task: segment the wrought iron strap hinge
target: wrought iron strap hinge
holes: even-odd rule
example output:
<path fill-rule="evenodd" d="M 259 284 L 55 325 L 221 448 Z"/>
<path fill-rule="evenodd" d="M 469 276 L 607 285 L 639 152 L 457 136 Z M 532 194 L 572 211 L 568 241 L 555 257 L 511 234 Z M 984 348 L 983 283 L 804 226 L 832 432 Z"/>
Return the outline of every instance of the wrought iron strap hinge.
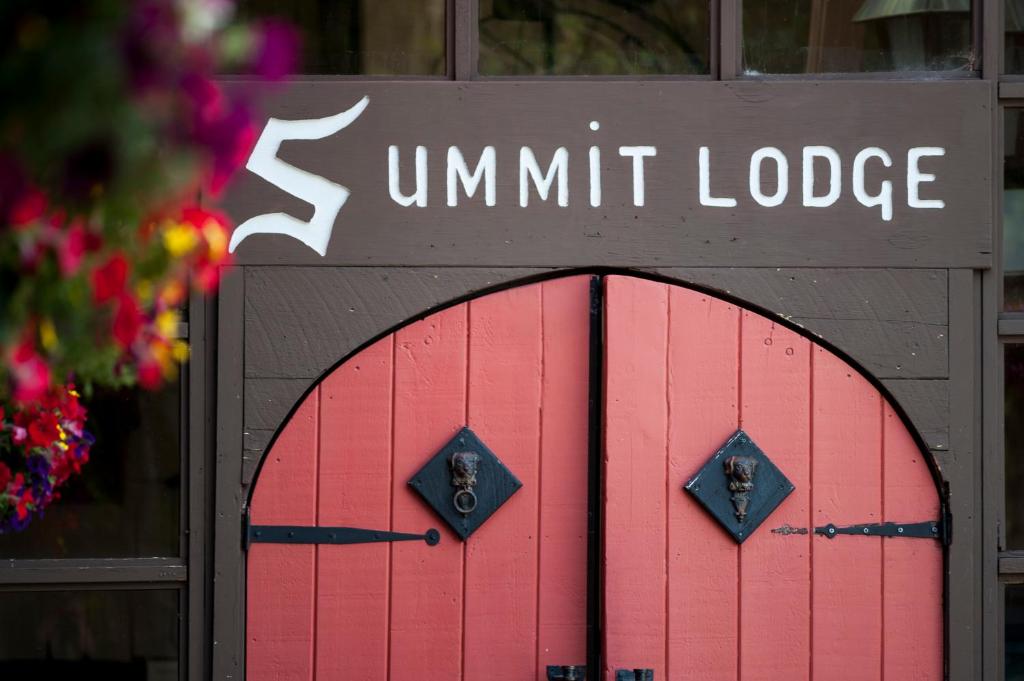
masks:
<path fill-rule="evenodd" d="M 356 544 L 422 540 L 429 546 L 436 546 L 440 540 L 439 530 L 431 528 L 423 534 L 403 533 L 380 530 L 345 527 L 293 526 L 283 525 L 251 525 L 247 518 L 244 536 L 246 549 L 252 543 L 317 544 Z"/>
<path fill-rule="evenodd" d="M 893 537 L 922 538 L 942 540 L 942 523 L 938 521 L 927 521 L 916 523 L 896 523 L 892 522 L 854 525 L 839 527 L 831 523 L 827 525 L 815 528 L 814 533 L 831 538 L 841 534 L 852 535 Z"/>
<path fill-rule="evenodd" d="M 861 524 L 846 526 L 837 526 L 831 523 L 826 525 L 814 528 L 813 533 L 832 539 L 839 535 L 870 536 L 933 539 L 949 545 L 950 539 L 948 522 L 938 520 L 913 523 L 898 523 L 894 522 Z M 808 528 L 798 528 L 787 525 L 772 529 L 773 534 L 788 535 L 805 535 L 809 533 Z"/>

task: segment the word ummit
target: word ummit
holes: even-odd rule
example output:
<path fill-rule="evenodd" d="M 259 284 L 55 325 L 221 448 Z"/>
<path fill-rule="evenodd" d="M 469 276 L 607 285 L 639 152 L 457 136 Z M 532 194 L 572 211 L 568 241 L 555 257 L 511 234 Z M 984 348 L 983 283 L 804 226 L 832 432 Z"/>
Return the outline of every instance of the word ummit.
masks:
<path fill-rule="evenodd" d="M 826 208 L 836 203 L 844 192 L 843 160 L 833 147 L 814 145 L 802 147 L 800 158 L 802 187 L 791 192 L 789 184 L 790 159 L 779 148 L 768 146 L 757 149 L 749 157 L 747 194 L 755 204 L 765 207 L 777 207 L 790 200 L 808 208 Z M 464 200 L 473 199 L 482 188 L 484 205 L 491 207 L 497 204 L 498 154 L 494 146 L 484 146 L 472 167 L 460 146 L 449 146 L 447 152 L 444 191 L 446 206 L 456 207 Z M 570 155 L 566 147 L 557 147 L 544 168 L 534 148 L 522 145 L 518 154 L 518 206 L 528 207 L 532 201 L 553 201 L 560 207 L 568 207 Z M 893 158 L 885 149 L 869 146 L 860 150 L 853 158 L 848 182 L 854 198 L 865 207 L 879 209 L 882 220 L 892 221 L 895 201 L 892 177 Z M 404 194 L 401 169 L 401 149 L 393 144 L 388 149 L 389 197 L 402 207 L 427 207 L 429 203 L 428 150 L 423 146 L 415 146 L 413 192 Z M 922 198 L 922 186 L 935 181 L 937 176 L 921 169 L 924 158 L 945 156 L 943 147 L 921 146 L 908 149 L 905 165 L 906 190 L 905 205 L 913 209 L 942 209 L 946 205 L 942 199 Z M 651 145 L 617 147 L 617 154 L 630 169 L 632 181 L 632 205 L 642 208 L 646 202 L 646 184 L 650 172 L 645 160 L 658 156 L 658 147 Z M 739 204 L 738 197 L 715 193 L 712 152 L 708 146 L 700 146 L 694 160 L 698 175 L 698 201 L 703 207 L 734 208 Z M 588 170 L 589 206 L 602 207 L 602 149 L 591 145 L 585 161 Z M 598 122 L 591 122 L 591 130 L 599 129 Z M 816 191 L 818 181 L 825 191 Z"/>

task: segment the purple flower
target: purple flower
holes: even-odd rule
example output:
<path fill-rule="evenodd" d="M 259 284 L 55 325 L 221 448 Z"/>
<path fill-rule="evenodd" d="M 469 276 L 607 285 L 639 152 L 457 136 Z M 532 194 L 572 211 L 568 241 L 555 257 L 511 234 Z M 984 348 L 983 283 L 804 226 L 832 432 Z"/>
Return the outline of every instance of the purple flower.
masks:
<path fill-rule="evenodd" d="M 249 66 L 253 73 L 267 80 L 282 80 L 296 69 L 300 40 L 298 33 L 291 25 L 276 20 L 266 20 L 256 25 L 256 47 Z"/>

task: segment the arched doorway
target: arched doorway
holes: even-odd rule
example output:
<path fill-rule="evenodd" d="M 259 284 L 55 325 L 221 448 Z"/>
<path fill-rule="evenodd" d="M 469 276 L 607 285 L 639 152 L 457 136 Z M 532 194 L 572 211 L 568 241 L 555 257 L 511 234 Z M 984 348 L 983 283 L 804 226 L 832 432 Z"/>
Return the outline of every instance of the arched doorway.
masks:
<path fill-rule="evenodd" d="M 246 630 L 248 679 L 390 679 L 394 681 L 572 678 L 562 667 L 590 665 L 587 678 L 615 679 L 619 670 L 652 670 L 655 679 L 941 679 L 943 673 L 942 534 L 939 494 L 924 454 L 885 397 L 855 369 L 821 346 L 766 317 L 692 289 L 625 276 L 572 276 L 501 291 L 448 308 L 390 334 L 340 365 L 309 393 L 279 434 L 263 462 L 250 503 Z M 454 463 L 468 451 L 476 476 Z"/>

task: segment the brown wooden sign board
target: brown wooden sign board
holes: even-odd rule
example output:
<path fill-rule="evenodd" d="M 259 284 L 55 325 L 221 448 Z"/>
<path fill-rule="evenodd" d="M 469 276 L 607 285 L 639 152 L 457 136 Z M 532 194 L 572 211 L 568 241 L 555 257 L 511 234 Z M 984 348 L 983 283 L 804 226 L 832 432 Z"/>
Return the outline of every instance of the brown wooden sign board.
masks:
<path fill-rule="evenodd" d="M 313 82 L 295 82 L 263 103 L 267 118 L 308 123 L 269 123 L 248 165 L 223 202 L 241 228 L 233 239 L 239 264 L 375 265 L 733 267 L 990 267 L 992 260 L 991 138 L 990 82 L 755 83 L 737 82 Z"/>

